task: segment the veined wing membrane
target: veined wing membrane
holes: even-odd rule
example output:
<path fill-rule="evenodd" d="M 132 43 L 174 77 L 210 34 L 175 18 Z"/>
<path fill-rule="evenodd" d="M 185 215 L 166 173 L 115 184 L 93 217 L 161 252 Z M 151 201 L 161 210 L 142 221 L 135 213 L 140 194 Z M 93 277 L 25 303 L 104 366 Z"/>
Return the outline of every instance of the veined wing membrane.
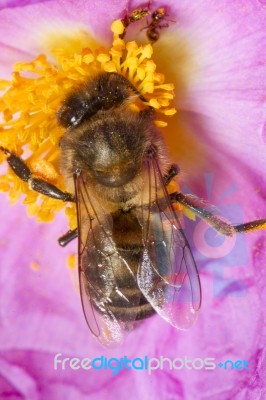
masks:
<path fill-rule="evenodd" d="M 86 182 L 86 178 L 81 172 L 76 174 L 75 181 L 79 237 L 79 273 L 80 289 L 82 304 L 86 320 L 91 331 L 102 343 L 107 344 L 121 342 L 126 328 L 125 324 L 120 316 L 125 308 L 138 305 L 141 292 L 133 300 L 128 298 L 123 292 L 121 288 L 120 275 L 121 271 L 127 271 L 128 284 L 136 283 L 136 278 L 125 259 L 121 257 L 112 236 L 113 222 L 111 214 L 106 213 L 100 203 L 89 191 Z M 130 322 L 136 319 L 133 311 L 128 317 L 127 322 Z"/>
<path fill-rule="evenodd" d="M 155 152 L 146 159 L 147 181 L 144 186 L 145 188 L 145 195 L 143 196 L 142 213 L 140 220 L 143 230 L 144 251 L 142 260 L 139 267 L 138 276 L 138 283 L 139 287 L 147 299 L 156 311 L 168 322 L 174 326 L 181 329 L 185 329 L 192 325 L 196 317 L 201 304 L 201 288 L 197 268 L 187 240 L 184 234 L 177 216 L 165 187 L 163 177 L 156 157 Z"/>

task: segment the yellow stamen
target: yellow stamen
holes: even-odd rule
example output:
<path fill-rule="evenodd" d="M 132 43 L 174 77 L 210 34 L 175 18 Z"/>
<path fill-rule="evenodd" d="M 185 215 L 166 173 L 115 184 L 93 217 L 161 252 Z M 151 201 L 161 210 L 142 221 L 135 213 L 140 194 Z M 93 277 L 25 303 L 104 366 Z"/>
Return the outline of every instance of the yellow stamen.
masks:
<path fill-rule="evenodd" d="M 124 31 L 124 26 L 121 20 L 117 20 L 112 23 L 110 28 L 111 30 L 114 34 L 114 36 L 118 36 L 122 34 Z"/>

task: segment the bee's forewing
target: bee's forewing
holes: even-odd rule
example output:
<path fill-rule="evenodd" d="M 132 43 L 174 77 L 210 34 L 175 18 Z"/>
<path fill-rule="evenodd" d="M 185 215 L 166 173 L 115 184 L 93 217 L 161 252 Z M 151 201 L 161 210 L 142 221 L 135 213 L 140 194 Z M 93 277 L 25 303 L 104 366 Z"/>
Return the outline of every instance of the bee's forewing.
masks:
<path fill-rule="evenodd" d="M 169 196 L 165 188 L 163 178 L 155 155 L 146 160 L 148 181 L 145 183 L 146 191 L 148 186 L 150 200 L 142 205 L 142 214 L 140 218 L 140 222 L 143 228 L 143 234 L 144 250 L 143 255 L 138 272 L 138 285 L 144 295 L 156 311 L 160 315 L 175 327 L 182 329 L 188 328 L 195 321 L 201 302 L 201 288 L 197 268 L 187 240 L 184 234 L 175 211 L 172 206 Z"/>
<path fill-rule="evenodd" d="M 81 173 L 75 177 L 76 198 L 78 219 L 79 241 L 79 276 L 81 299 L 85 317 L 90 330 L 99 341 L 106 345 L 121 342 L 127 329 L 123 320 L 118 318 L 119 313 L 131 306 L 138 305 L 141 292 L 134 299 L 133 304 L 122 292 L 117 281 L 117 269 L 121 268 L 128 271 L 128 275 L 136 282 L 136 278 L 126 261 L 120 255 L 112 236 L 112 226 L 113 222 L 111 214 L 106 213 L 101 206 L 100 202 L 94 198 L 93 193 L 90 193 L 86 182 L 86 178 Z M 132 311 L 128 316 L 127 322 L 134 322 L 136 313 L 134 313 L 135 308 L 133 306 Z"/>

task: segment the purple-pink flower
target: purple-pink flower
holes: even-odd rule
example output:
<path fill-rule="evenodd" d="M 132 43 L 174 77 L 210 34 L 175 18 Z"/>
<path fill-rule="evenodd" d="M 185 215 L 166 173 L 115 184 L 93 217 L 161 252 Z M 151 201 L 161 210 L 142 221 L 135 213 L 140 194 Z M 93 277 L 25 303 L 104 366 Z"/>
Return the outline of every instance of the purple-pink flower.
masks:
<path fill-rule="evenodd" d="M 71 243 L 67 249 L 59 248 L 56 239 L 68 229 L 63 215 L 58 215 L 52 224 L 40 224 L 26 216 L 24 204 L 10 206 L 4 194 L 0 198 L 1 261 L 0 290 L 1 302 L 0 325 L 0 399 L 103 399 L 107 398 L 148 399 L 238 399 L 262 399 L 266 397 L 265 378 L 265 231 L 223 240 L 199 220 L 187 222 L 186 232 L 198 264 L 202 283 L 203 303 L 198 320 L 189 331 L 178 331 L 156 316 L 148 320 L 130 333 L 125 343 L 115 348 L 104 348 L 91 336 L 83 316 L 76 284 L 75 272 L 66 267 L 66 256 L 76 252 L 77 243 Z M 265 3 L 253 0 L 191 2 L 184 0 L 177 2 L 170 0 L 167 4 L 169 27 L 160 29 L 160 40 L 154 46 L 154 57 L 159 69 L 176 88 L 176 105 L 179 112 L 171 119 L 165 134 L 171 157 L 182 168 L 181 185 L 184 191 L 192 192 L 218 206 L 226 217 L 235 224 L 266 216 L 265 147 L 265 92 L 266 86 L 265 57 L 266 36 L 265 29 Z M 0 77 L 8 80 L 13 62 L 31 60 L 42 52 L 52 59 L 49 52 L 60 35 L 70 41 L 90 39 L 107 46 L 111 43 L 110 23 L 123 15 L 128 6 L 126 1 L 52 1 L 7 1 L 1 6 L 0 17 L 1 52 Z M 215 358 L 216 363 L 228 360 L 247 360 L 250 368 L 241 370 L 219 367 L 213 369 L 170 369 L 166 360 L 164 369 L 155 369 L 150 376 L 146 370 L 123 370 L 114 375 L 110 370 L 54 369 L 54 358 L 57 352 L 68 358 L 123 357 L 133 358 L 140 357 L 181 359 Z M 144 4 L 136 1 L 130 3 L 130 10 Z M 150 6 L 155 9 L 163 4 L 155 0 Z M 134 27 L 135 39 L 139 37 L 138 28 Z"/>

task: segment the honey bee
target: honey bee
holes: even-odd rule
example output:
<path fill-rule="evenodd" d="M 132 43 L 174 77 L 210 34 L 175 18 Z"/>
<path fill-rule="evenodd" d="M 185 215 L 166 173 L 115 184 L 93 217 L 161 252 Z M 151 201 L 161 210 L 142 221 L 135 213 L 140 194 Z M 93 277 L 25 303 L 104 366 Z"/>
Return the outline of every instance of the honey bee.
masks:
<path fill-rule="evenodd" d="M 61 170 L 68 192 L 63 192 L 55 186 L 35 176 L 22 159 L 4 147 L 0 148 L 7 156 L 7 162 L 19 178 L 28 183 L 33 190 L 59 200 L 75 202 L 77 209 L 77 228 L 68 232 L 58 240 L 62 247 L 78 236 L 80 294 L 85 317 L 90 330 L 103 344 L 122 342 L 124 334 L 140 321 L 157 313 L 175 328 L 186 329 L 194 323 L 201 305 L 201 288 L 199 276 L 192 252 L 183 231 L 173 204 L 178 203 L 190 209 L 220 233 L 231 236 L 238 232 L 246 232 L 265 227 L 266 218 L 234 226 L 215 215 L 202 199 L 179 192 L 168 193 L 167 186 L 179 173 L 179 167 L 170 163 L 163 137 L 155 124 L 155 111 L 127 78 L 115 72 L 104 72 L 97 75 L 81 88 L 68 95 L 57 113 L 58 123 L 66 129 L 60 142 L 61 156 Z M 143 105 L 138 112 L 129 106 L 137 99 Z"/>
<path fill-rule="evenodd" d="M 174 325 L 183 326 L 192 323 L 200 306 L 201 292 L 198 274 L 192 254 L 166 190 L 166 185 L 177 173 L 177 167 L 169 165 L 166 148 L 161 135 L 154 123 L 155 114 L 153 109 L 147 106 L 138 112 L 130 110 L 130 104 L 138 95 L 141 101 L 146 101 L 127 79 L 116 73 L 102 73 L 90 81 L 86 87 L 70 95 L 65 101 L 58 113 L 58 120 L 67 130 L 61 141 L 61 169 L 68 188 L 74 194 L 77 205 L 78 220 L 80 289 L 85 316 L 92 333 L 104 341 L 114 341 L 119 337 L 137 321 L 147 318 L 157 312 Z M 69 240 L 68 235 L 60 240 L 62 246 Z M 184 303 L 183 298 L 189 291 L 190 295 Z"/>

